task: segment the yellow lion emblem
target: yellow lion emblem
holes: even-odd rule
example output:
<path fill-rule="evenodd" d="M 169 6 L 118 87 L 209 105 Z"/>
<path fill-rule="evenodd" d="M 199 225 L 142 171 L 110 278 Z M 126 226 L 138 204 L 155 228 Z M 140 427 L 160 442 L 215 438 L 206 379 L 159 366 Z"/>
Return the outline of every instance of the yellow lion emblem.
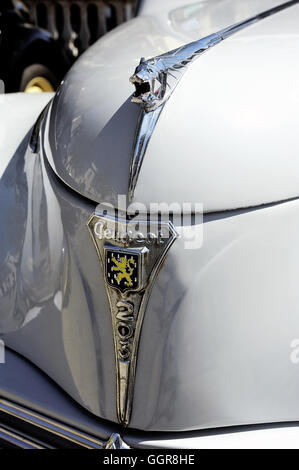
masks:
<path fill-rule="evenodd" d="M 110 269 L 113 271 L 117 271 L 118 273 L 115 277 L 116 281 L 119 285 L 123 278 L 124 279 L 126 280 L 124 284 L 128 287 L 134 286 L 131 277 L 136 266 L 136 264 L 133 258 L 132 257 L 128 259 L 125 255 L 124 257 L 120 257 L 118 261 L 115 257 L 112 257 L 112 261 L 113 261 L 115 265 Z"/>

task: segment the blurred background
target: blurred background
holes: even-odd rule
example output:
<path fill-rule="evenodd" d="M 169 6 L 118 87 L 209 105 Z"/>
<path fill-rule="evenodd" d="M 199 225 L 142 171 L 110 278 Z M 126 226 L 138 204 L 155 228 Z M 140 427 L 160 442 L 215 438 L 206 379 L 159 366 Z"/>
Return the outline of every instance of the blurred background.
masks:
<path fill-rule="evenodd" d="M 132 0 L 0 0 L 0 52 L 1 56 L 0 65 L 0 77 L 4 82 L 6 92 L 26 91 L 31 93 L 52 91 L 56 89 L 65 74 L 77 57 L 99 38 L 111 29 L 135 16 L 138 1 Z"/>

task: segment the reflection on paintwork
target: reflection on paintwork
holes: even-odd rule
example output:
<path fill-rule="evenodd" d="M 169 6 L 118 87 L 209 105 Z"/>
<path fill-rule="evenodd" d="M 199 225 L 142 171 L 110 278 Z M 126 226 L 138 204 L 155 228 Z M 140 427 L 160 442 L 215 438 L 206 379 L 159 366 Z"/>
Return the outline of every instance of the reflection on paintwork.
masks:
<path fill-rule="evenodd" d="M 251 0 L 246 2 L 233 0 L 203 0 L 190 5 L 177 8 L 170 12 L 169 18 L 172 28 L 177 32 L 183 34 L 187 34 L 197 41 L 199 32 L 201 37 L 211 34 L 218 30 L 225 28 L 229 24 L 233 24 L 260 13 L 283 3 L 281 0 L 263 0 L 263 3 L 259 0 Z"/>
<path fill-rule="evenodd" d="M 6 333 L 5 337 L 7 344 L 34 362 L 54 379 L 78 401 L 96 414 L 112 419 L 115 413 L 113 399 L 114 376 L 109 373 L 113 366 L 113 350 L 112 339 L 107 333 L 111 328 L 109 318 L 102 320 L 101 317 L 108 308 L 103 285 L 102 315 L 90 284 L 90 273 L 95 280 L 96 294 L 99 294 L 100 272 L 97 259 L 93 260 L 94 254 L 86 226 L 86 221 L 95 205 L 81 203 L 73 194 L 57 180 L 41 154 L 33 154 L 27 146 L 27 137 L 20 151 L 13 156 L 11 163 L 0 182 L 7 196 L 11 190 L 11 205 L 7 207 L 10 219 L 14 224 L 5 223 L 6 211 L 1 212 L 2 220 L 0 226 L 7 243 L 3 245 L 0 253 L 3 257 L 1 274 L 3 278 L 0 302 L 1 333 Z M 106 353 L 111 348 L 111 369 Z M 15 238 L 15 251 L 11 251 L 14 246 L 12 234 Z M 82 245 L 87 249 L 82 251 Z"/>
<path fill-rule="evenodd" d="M 155 195 L 160 201 L 179 193 L 184 200 L 183 190 L 193 188 L 196 198 L 202 188 L 206 190 L 210 211 L 220 200 L 226 213 L 204 215 L 204 242 L 200 250 L 184 250 L 184 240 L 178 239 L 171 249 L 158 277 L 145 313 L 141 334 L 130 427 L 144 430 L 173 431 L 299 419 L 299 374 L 289 359 L 289 344 L 299 326 L 299 251 L 298 247 L 299 205 L 298 199 L 247 210 L 229 210 L 243 199 L 247 205 L 276 200 L 287 189 L 298 191 L 298 172 L 294 171 L 298 157 L 298 107 L 293 92 L 295 86 L 284 88 L 285 96 L 271 92 L 285 80 L 291 66 L 298 67 L 295 38 L 298 33 L 297 7 L 280 22 L 278 15 L 259 29 L 251 28 L 242 40 L 228 43 L 225 58 L 217 47 L 200 62 L 200 81 L 205 86 L 198 87 L 197 74 L 183 77 L 197 84 L 197 100 L 186 100 L 185 89 L 176 88 L 176 100 L 169 100 L 167 118 L 164 111 L 148 148 L 152 153 L 143 166 L 136 190 L 149 200 Z M 120 29 L 103 39 L 102 53 L 97 55 L 97 46 L 80 59 L 82 67 L 78 74 L 71 72 L 55 100 L 57 122 L 51 113 L 42 127 L 43 138 L 37 155 L 28 150 L 28 135 L 13 154 L 0 182 L 0 332 L 6 344 L 39 367 L 81 405 L 99 417 L 116 422 L 115 398 L 116 394 L 112 332 L 109 310 L 101 267 L 85 223 L 97 205 L 80 196 L 113 201 L 116 195 L 128 182 L 128 167 L 136 115 L 127 101 L 129 94 L 128 72 L 135 64 L 117 49 L 124 30 Z M 135 32 L 145 56 L 152 56 L 168 42 L 155 25 L 143 18 L 128 26 L 128 51 L 136 57 Z M 264 120 L 274 141 L 266 139 L 250 115 L 252 128 L 236 142 L 229 131 L 233 115 L 238 116 L 241 102 L 250 105 L 254 97 L 262 114 L 265 108 L 271 119 Z M 270 109 L 261 107 L 262 94 L 251 85 L 258 56 L 261 69 L 266 62 L 261 51 L 276 51 L 263 73 L 267 78 L 271 68 L 271 81 L 258 79 L 259 90 L 263 87 L 268 100 L 270 95 L 276 98 Z M 281 130 L 281 116 L 275 113 L 279 99 L 284 121 L 284 137 L 288 143 L 289 155 L 285 154 L 275 143 L 273 125 Z M 182 128 L 177 126 L 179 109 L 192 114 L 201 107 L 201 125 L 195 120 Z M 228 142 L 241 149 L 235 154 L 222 152 L 221 139 L 224 134 Z M 115 67 L 105 71 L 112 42 L 117 50 Z M 273 144 L 273 152 L 253 153 L 252 142 L 259 146 Z M 181 134 L 173 138 L 174 129 L 183 129 L 184 138 L 189 132 L 188 149 Z M 221 150 L 220 158 L 213 159 L 208 151 L 214 146 Z M 252 180 L 257 185 L 258 176 L 260 193 L 252 200 Z M 278 51 L 287 66 L 277 68 Z M 227 67 L 232 73 L 219 75 L 220 64 Z M 119 139 L 110 140 L 116 127 L 120 126 Z M 284 45 L 293 44 L 289 49 L 281 47 L 281 33 L 284 28 Z M 153 27 L 152 35 L 142 29 L 145 24 Z M 244 83 L 250 85 L 245 95 L 241 93 Z M 260 133 L 260 139 L 252 137 L 252 130 Z M 235 87 L 236 73 L 239 78 L 240 89 Z M 261 42 L 258 33 L 268 36 Z M 199 166 L 194 170 L 194 156 Z M 240 90 L 238 102 L 233 98 Z M 279 25 L 279 34 L 272 36 Z"/>

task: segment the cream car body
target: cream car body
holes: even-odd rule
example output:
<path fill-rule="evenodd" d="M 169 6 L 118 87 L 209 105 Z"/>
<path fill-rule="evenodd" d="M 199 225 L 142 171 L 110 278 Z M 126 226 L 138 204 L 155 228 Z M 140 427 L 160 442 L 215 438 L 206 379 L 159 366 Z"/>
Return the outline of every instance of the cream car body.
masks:
<path fill-rule="evenodd" d="M 131 446 L 203 446 L 203 433 L 233 426 L 250 440 L 250 432 L 268 436 L 258 425 L 299 421 L 299 366 L 294 359 L 299 329 L 299 255 L 298 242 L 299 220 L 299 141 L 297 125 L 299 116 L 299 34 L 298 30 L 299 2 L 292 2 L 285 8 L 242 28 L 190 63 L 162 110 L 150 136 L 133 193 L 129 191 L 130 171 L 141 106 L 130 102 L 134 88 L 129 80 L 141 57 L 149 58 L 157 56 L 285 3 L 278 1 L 197 1 L 185 8 L 181 2 L 164 2 L 158 14 L 158 2 L 145 2 L 136 18 L 108 34 L 88 50 L 72 68 L 54 97 L 3 96 L 0 115 L 3 121 L 11 106 L 21 109 L 33 100 L 26 119 L 20 114 L 6 121 L 10 132 L 3 136 L 2 160 L 0 229 L 1 233 L 0 316 L 1 336 L 9 350 L 0 392 L 3 397 L 105 439 L 116 429 Z M 112 326 L 103 270 L 86 224 L 100 203 L 108 203 L 116 208 L 119 194 L 149 210 L 151 203 L 203 204 L 203 217 L 195 220 L 203 234 L 203 242 L 199 249 L 186 249 L 184 236 L 175 240 L 153 285 L 145 311 L 137 354 L 130 415 L 125 429 L 117 413 L 117 379 Z M 10 370 L 24 367 L 36 385 L 34 393 L 30 385 L 10 376 Z M 71 404 L 42 376 L 29 364 L 34 364 L 64 390 L 79 405 Z M 46 101 L 50 100 L 40 125 L 29 132 Z M 234 434 L 231 445 L 240 445 L 240 434 Z M 184 231 L 175 218 L 174 229 L 181 235 Z M 271 432 L 292 432 L 272 426 Z M 245 425 L 257 425 L 257 431 L 250 431 Z M 160 439 L 154 436 L 155 431 L 163 432 Z M 217 436 L 217 446 L 224 442 Z M 37 394 L 39 388 L 48 392 Z"/>

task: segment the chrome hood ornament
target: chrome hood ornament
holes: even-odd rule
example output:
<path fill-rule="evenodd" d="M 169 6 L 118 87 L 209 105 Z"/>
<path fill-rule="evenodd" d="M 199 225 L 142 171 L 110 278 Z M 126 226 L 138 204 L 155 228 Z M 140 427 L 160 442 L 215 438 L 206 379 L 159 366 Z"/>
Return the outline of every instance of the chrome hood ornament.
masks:
<path fill-rule="evenodd" d="M 141 58 L 140 63 L 136 68 L 134 74 L 130 77 L 130 81 L 135 87 L 135 92 L 132 97 L 131 101 L 140 104 L 144 111 L 148 113 L 155 110 L 164 104 L 173 92 L 179 80 L 182 76 L 185 68 L 194 58 L 201 54 L 206 50 L 219 42 L 223 39 L 218 33 L 209 36 L 166 53 L 147 60 Z"/>
<path fill-rule="evenodd" d="M 139 339 L 146 308 L 153 284 L 169 249 L 178 235 L 170 222 L 150 222 L 150 233 L 148 229 L 148 222 L 140 220 L 134 222 L 123 219 L 95 213 L 89 220 L 87 224 L 101 262 L 110 309 L 114 342 L 116 375 L 117 415 L 119 423 L 126 426 L 130 419 L 133 398 Z M 137 223 L 139 231 L 135 230 Z"/>
<path fill-rule="evenodd" d="M 180 47 L 158 56 L 146 60 L 142 57 L 134 73 L 130 78 L 130 82 L 135 86 L 135 91 L 132 96 L 131 101 L 141 106 L 141 111 L 137 126 L 131 161 L 129 185 L 129 200 L 133 199 L 135 189 L 137 181 L 146 149 L 161 112 L 165 104 L 172 94 L 185 71 L 187 66 L 195 59 L 212 47 L 241 30 L 269 16 L 298 3 L 298 0 L 291 0 L 219 31 L 208 36 Z"/>

